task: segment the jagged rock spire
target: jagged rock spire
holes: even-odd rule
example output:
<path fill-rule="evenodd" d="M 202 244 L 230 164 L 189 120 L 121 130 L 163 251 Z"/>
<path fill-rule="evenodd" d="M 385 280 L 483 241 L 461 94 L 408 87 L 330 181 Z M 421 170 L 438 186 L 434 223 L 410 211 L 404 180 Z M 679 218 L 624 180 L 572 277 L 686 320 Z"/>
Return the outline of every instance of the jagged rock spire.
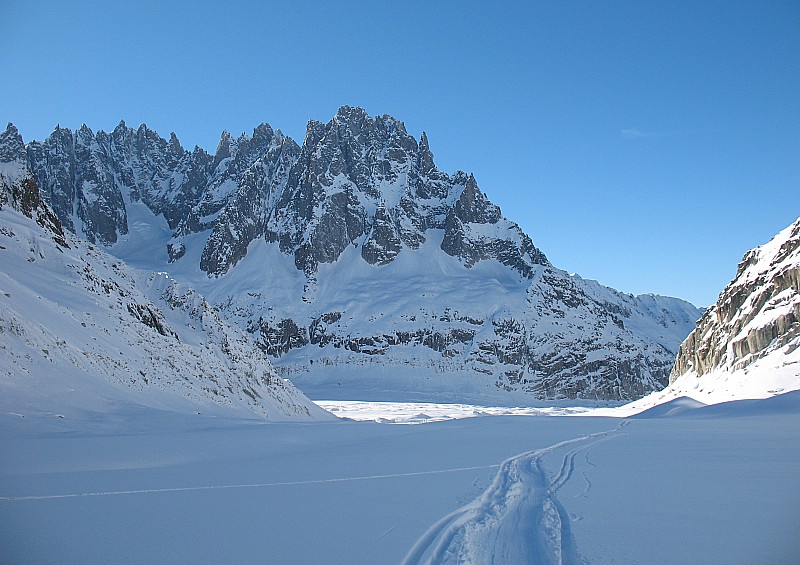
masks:
<path fill-rule="evenodd" d="M 0 134 L 0 163 L 4 164 L 0 170 L 0 208 L 7 205 L 28 217 L 35 220 L 39 225 L 51 232 L 55 241 L 63 247 L 68 247 L 62 227 L 56 216 L 43 199 L 38 186 L 31 171 L 22 136 L 13 124 L 9 123 L 5 131 Z"/>

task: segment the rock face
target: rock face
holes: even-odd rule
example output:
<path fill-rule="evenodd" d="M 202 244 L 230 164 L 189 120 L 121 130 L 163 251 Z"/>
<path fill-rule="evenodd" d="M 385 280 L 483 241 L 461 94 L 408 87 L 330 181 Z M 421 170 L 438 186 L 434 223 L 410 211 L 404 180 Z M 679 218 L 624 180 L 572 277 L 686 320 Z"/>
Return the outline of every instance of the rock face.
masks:
<path fill-rule="evenodd" d="M 436 168 L 425 135 L 418 144 L 406 131 L 403 123 L 389 116 L 370 118 L 363 109 L 343 107 L 329 124 L 310 122 L 300 157 L 291 171 L 286 189 L 267 225 L 266 240 L 279 243 L 281 251 L 294 255 L 296 266 L 312 278 L 320 263 L 335 262 L 348 246 L 363 244 L 362 256 L 368 263 L 382 265 L 393 261 L 403 248 L 416 249 L 426 241 L 427 230 L 445 230 L 441 248 L 447 254 L 461 258 L 468 268 L 481 259 L 496 258 L 527 275 L 533 265 L 548 262 L 516 225 L 502 218 L 499 210 L 480 191 L 473 177 L 459 172 L 451 177 Z"/>
<path fill-rule="evenodd" d="M 185 151 L 173 134 L 168 142 L 143 125 L 134 130 L 121 123 L 112 133 L 93 133 L 85 127 L 74 133 L 58 128 L 45 142 L 31 142 L 26 149 L 35 179 L 64 225 L 123 259 L 155 271 L 165 271 L 201 290 L 228 320 L 247 330 L 284 375 L 310 387 L 342 381 L 406 391 L 465 391 L 524 394 L 538 398 L 631 399 L 664 386 L 678 347 L 701 312 L 684 301 L 662 297 L 626 295 L 556 269 L 521 229 L 485 196 L 474 177 L 460 171 L 448 175 L 436 167 L 427 136 L 411 137 L 400 120 L 387 116 L 370 117 L 363 109 L 344 106 L 327 124 L 311 120 L 302 147 L 265 124 L 237 139 L 224 132 L 214 156 L 200 149 Z"/>
<path fill-rule="evenodd" d="M 263 152 L 254 159 L 247 159 L 237 168 L 242 170 L 234 175 L 237 180 L 237 188 L 224 206 L 202 253 L 200 268 L 211 275 L 222 275 L 246 255 L 248 246 L 252 241 L 264 237 L 266 219 L 274 208 L 276 200 L 283 194 L 292 164 L 296 161 L 299 149 L 296 143 L 278 131 L 276 135 L 268 125 L 261 125 L 255 132 L 253 144 L 259 146 Z"/>
<path fill-rule="evenodd" d="M 42 199 L 40 190 L 30 170 L 28 159 L 23 141 L 17 130 L 12 124 L 8 124 L 7 128 L 0 136 L 0 209 L 7 205 L 13 209 L 34 220 L 42 227 L 49 231 L 57 243 L 63 247 L 68 247 L 61 223 L 55 215 Z"/>
<path fill-rule="evenodd" d="M 721 370 L 732 372 L 744 370 L 755 363 L 771 357 L 779 368 L 800 346 L 800 219 L 766 244 L 747 252 L 740 263 L 735 277 L 722 292 L 716 304 L 707 311 L 698 322 L 696 328 L 681 345 L 678 356 L 670 376 L 670 383 L 689 372 L 701 377 L 708 373 Z"/>

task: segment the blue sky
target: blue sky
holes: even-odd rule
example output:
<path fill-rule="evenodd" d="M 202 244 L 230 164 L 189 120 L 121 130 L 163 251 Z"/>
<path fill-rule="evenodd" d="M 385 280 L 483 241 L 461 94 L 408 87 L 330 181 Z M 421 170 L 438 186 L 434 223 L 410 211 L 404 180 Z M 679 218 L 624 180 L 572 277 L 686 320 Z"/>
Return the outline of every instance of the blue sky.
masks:
<path fill-rule="evenodd" d="M 166 137 L 173 130 L 187 149 L 197 144 L 213 152 L 222 129 L 238 134 L 266 121 L 302 142 L 308 118 L 327 122 L 342 104 L 362 106 L 372 115 L 389 114 L 402 120 L 415 137 L 426 131 L 438 166 L 449 172 L 459 169 L 474 173 L 482 190 L 530 235 L 556 266 L 631 293 L 653 292 L 685 298 L 701 306 L 714 302 L 747 249 L 763 243 L 800 216 L 800 2 L 700 2 L 444 2 L 49 2 L 6 0 L 0 4 L 0 78 L 0 120 L 15 122 L 26 141 L 45 138 L 56 125 L 111 130 L 122 118 L 132 127 L 144 122 Z"/>

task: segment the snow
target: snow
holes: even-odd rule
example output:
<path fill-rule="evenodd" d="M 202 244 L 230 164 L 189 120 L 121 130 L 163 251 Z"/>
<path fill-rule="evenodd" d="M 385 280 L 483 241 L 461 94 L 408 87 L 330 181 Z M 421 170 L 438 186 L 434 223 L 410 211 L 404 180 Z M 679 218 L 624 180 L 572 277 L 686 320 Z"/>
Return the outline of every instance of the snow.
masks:
<path fill-rule="evenodd" d="M 461 554 L 465 563 L 517 563 L 516 555 L 538 555 L 541 562 L 619 563 L 789 563 L 799 556 L 800 500 L 800 395 L 792 393 L 776 398 L 688 410 L 679 416 L 626 420 L 603 418 L 500 416 L 458 419 L 409 426 L 361 422 L 271 423 L 125 407 L 101 417 L 82 419 L 44 415 L 20 417 L 4 407 L 0 415 L 0 441 L 7 456 L 0 461 L 0 554 L 10 562 L 241 562 L 350 564 L 452 562 Z M 528 527 L 535 536 L 519 535 Z"/>
<path fill-rule="evenodd" d="M 535 407 L 499 406 L 487 406 L 453 403 L 368 401 L 317 400 L 316 403 L 339 417 L 359 421 L 370 421 L 399 424 L 416 424 L 486 416 L 535 416 L 558 415 L 573 415 L 591 411 L 590 407 L 546 406 Z"/>
<path fill-rule="evenodd" d="M 121 192 L 125 198 L 128 229 L 128 233 L 119 235 L 116 243 L 112 248 L 114 254 L 118 256 L 125 256 L 127 264 L 146 269 L 153 265 L 166 264 L 168 260 L 168 254 L 164 242 L 169 240 L 172 233 L 163 215 L 155 216 L 147 205 L 140 201 L 131 201 L 126 190 Z"/>
<path fill-rule="evenodd" d="M 163 242 L 171 234 L 164 220 L 126 196 L 130 232 L 111 249 L 143 270 L 131 267 L 69 236 L 71 248 L 59 248 L 33 223 L 8 210 L 0 211 L 0 450 L 0 555 L 2 562 L 372 563 L 788 563 L 800 560 L 800 369 L 800 349 L 772 352 L 743 369 L 725 368 L 699 377 L 690 371 L 666 389 L 628 405 L 525 403 L 522 395 L 500 393 L 489 381 L 454 374 L 461 361 L 407 349 L 338 364 L 346 352 L 322 347 L 314 360 L 331 364 L 324 373 L 313 373 L 303 351 L 292 352 L 282 360 L 319 406 L 313 405 L 287 381 L 276 377 L 246 335 L 223 322 L 203 296 L 227 309 L 228 319 L 288 315 L 309 319 L 328 311 L 344 310 L 356 330 L 372 336 L 402 325 L 408 312 L 447 329 L 450 317 L 502 318 L 538 299 L 527 282 L 494 261 L 481 261 L 468 274 L 458 260 L 439 253 L 442 233 L 429 229 L 425 245 L 378 269 L 367 265 L 353 246 L 334 265 L 320 265 L 319 279 L 307 303 L 303 275 L 271 244 L 254 240 L 235 277 L 211 280 L 196 267 L 209 232 L 186 236 L 187 255 L 165 272 L 155 272 L 167 260 Z M 626 326 L 664 324 L 648 331 L 666 344 L 692 309 L 660 296 L 626 297 L 593 281 L 575 280 L 595 301 L 638 306 L 654 316 L 626 318 Z M 127 305 L 145 306 L 168 331 L 163 334 L 131 317 Z M 256 368 L 269 378 L 260 403 L 245 393 Z M 778 296 L 753 324 L 767 324 L 775 312 L 786 311 L 787 296 Z M 458 297 L 461 311 L 433 309 Z M 759 251 L 772 257 L 781 247 L 773 241 Z M 221 183 L 217 195 L 224 198 L 231 187 Z M 376 291 L 375 272 L 385 275 Z"/>
<path fill-rule="evenodd" d="M 0 164 L 0 182 L 4 183 L 9 186 L 17 184 L 25 178 L 28 174 L 27 166 L 21 161 L 9 161 L 11 162 L 2 161 Z"/>

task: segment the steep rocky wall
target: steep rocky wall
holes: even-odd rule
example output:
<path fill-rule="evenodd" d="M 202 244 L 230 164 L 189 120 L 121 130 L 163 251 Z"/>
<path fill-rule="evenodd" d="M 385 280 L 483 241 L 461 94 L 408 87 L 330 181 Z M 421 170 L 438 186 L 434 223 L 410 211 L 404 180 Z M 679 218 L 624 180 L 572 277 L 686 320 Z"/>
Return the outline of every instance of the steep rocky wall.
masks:
<path fill-rule="evenodd" d="M 759 359 L 778 351 L 796 348 L 800 342 L 800 220 L 784 230 L 769 243 L 746 253 L 737 270 L 737 275 L 720 295 L 719 300 L 699 320 L 696 328 L 681 345 L 675 364 L 670 376 L 670 383 L 689 371 L 702 375 L 719 368 L 742 369 Z"/>

